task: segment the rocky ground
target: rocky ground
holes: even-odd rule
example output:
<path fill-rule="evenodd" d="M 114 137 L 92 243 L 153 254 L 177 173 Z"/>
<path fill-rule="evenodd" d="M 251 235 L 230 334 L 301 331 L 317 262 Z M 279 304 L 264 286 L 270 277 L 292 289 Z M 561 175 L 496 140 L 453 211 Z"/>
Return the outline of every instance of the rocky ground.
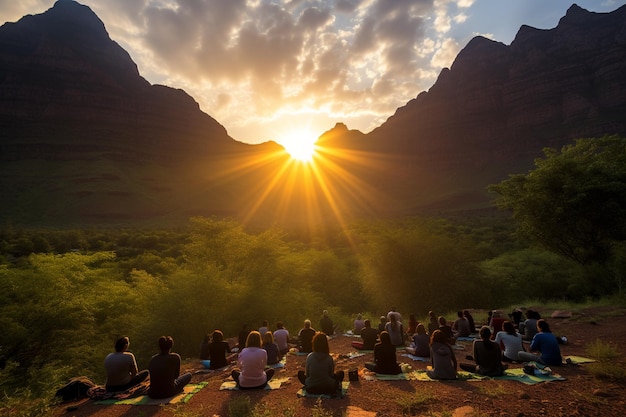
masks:
<path fill-rule="evenodd" d="M 302 368 L 306 356 L 288 355 L 286 367 L 277 372 L 275 378 L 290 378 L 279 390 L 246 391 L 219 391 L 222 382 L 229 379 L 230 370 L 212 373 L 199 372 L 194 374 L 192 382 L 208 381 L 208 385 L 194 396 L 187 404 L 160 406 L 98 405 L 89 400 L 62 405 L 55 409 L 54 416 L 91 417 L 163 417 L 230 416 L 229 405 L 246 397 L 263 416 L 324 416 L 373 417 L 414 415 L 419 416 L 453 416 L 457 417 L 502 416 L 622 416 L 626 411 L 626 381 L 599 379 L 590 372 L 590 365 L 567 365 L 553 369 L 567 380 L 527 386 L 519 382 L 502 380 L 431 382 L 409 381 L 368 381 L 363 378 L 363 363 L 372 360 L 372 353 L 353 359 L 346 359 L 345 355 L 355 350 L 350 345 L 351 337 L 340 336 L 330 340 L 331 352 L 337 356 L 337 368 L 346 370 L 358 368 L 362 374 L 358 382 L 351 382 L 347 396 L 342 399 L 325 399 L 320 402 L 312 398 L 299 398 L 296 394 L 301 387 L 296 376 L 298 370 Z M 615 362 L 615 367 L 626 369 L 624 350 L 626 343 L 626 309 L 598 307 L 587 309 L 568 318 L 548 318 L 555 334 L 568 336 L 568 344 L 561 347 L 563 355 L 589 356 L 586 346 L 598 340 L 615 345 L 620 352 L 620 357 Z M 415 369 L 425 369 L 428 364 L 398 354 L 398 361 L 408 363 Z M 455 350 L 459 362 L 467 362 L 465 356 L 471 353 L 471 342 L 460 342 L 465 350 Z M 198 361 L 190 361 L 185 365 L 188 370 L 199 371 L 201 367 Z M 546 317 L 551 312 L 542 312 Z M 519 363 L 511 367 L 522 367 Z"/>

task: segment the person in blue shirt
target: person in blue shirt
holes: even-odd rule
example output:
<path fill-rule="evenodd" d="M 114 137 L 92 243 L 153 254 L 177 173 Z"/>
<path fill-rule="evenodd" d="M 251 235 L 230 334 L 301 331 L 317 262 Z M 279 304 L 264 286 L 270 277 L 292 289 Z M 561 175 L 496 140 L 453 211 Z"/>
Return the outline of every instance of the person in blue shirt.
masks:
<path fill-rule="evenodd" d="M 552 333 L 548 324 L 545 320 L 541 319 L 537 321 L 538 332 L 533 338 L 530 345 L 531 352 L 526 352 L 522 351 L 518 352 L 518 359 L 525 361 L 534 361 L 547 366 L 555 366 L 562 365 L 562 358 L 558 342 L 556 336 Z"/>

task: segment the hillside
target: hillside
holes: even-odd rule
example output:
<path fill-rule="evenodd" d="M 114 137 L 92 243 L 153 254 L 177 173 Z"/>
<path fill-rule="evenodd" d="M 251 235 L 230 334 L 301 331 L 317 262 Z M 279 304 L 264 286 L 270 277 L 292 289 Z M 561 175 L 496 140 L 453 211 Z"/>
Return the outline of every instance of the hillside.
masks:
<path fill-rule="evenodd" d="M 349 345 L 353 338 L 340 336 L 330 341 L 331 354 L 337 357 L 337 370 L 359 369 L 360 380 L 351 384 L 344 399 L 324 399 L 318 404 L 316 398 L 300 398 L 295 394 L 301 387 L 297 380 L 296 373 L 304 364 L 305 356 L 288 355 L 286 366 L 277 372 L 275 378 L 290 378 L 278 390 L 264 391 L 219 391 L 220 384 L 229 379 L 229 370 L 194 374 L 192 382 L 207 381 L 208 385 L 192 397 L 188 403 L 162 406 L 98 405 L 89 400 L 77 403 L 64 404 L 56 409 L 55 416 L 92 417 L 175 416 L 179 415 L 224 417 L 244 414 L 233 414 L 228 405 L 249 401 L 252 407 L 257 407 L 258 415 L 320 416 L 375 417 L 408 416 L 519 416 L 621 416 L 626 405 L 626 392 L 623 381 L 601 379 L 591 373 L 592 364 L 568 365 L 552 369 L 566 380 L 529 385 L 509 380 L 405 381 L 373 381 L 364 379 L 364 363 L 372 360 L 372 353 L 353 359 L 344 357 L 355 350 Z M 548 319 L 555 334 L 568 336 L 568 345 L 561 345 L 561 355 L 589 357 L 587 347 L 598 340 L 616 347 L 623 346 L 626 341 L 626 329 L 623 309 L 596 307 L 575 313 L 572 318 Z M 458 342 L 464 349 L 455 351 L 458 363 L 467 362 L 466 355 L 471 354 L 471 342 Z M 414 361 L 398 352 L 398 361 L 408 363 L 416 370 L 424 370 L 429 363 Z M 194 372 L 201 369 L 198 361 L 191 359 L 187 365 L 187 370 Z M 623 355 L 613 361 L 613 368 L 626 367 L 626 363 Z M 510 369 L 520 368 L 522 364 L 510 364 Z M 78 407 L 72 411 L 65 411 L 71 405 Z"/>
<path fill-rule="evenodd" d="M 220 123 L 200 110 L 191 93 L 160 85 L 150 85 L 139 73 L 129 54 L 110 38 L 101 20 L 87 7 L 70 0 L 59 0 L 49 11 L 0 26 L 0 221 L 25 226 L 156 225 L 180 224 L 192 215 L 233 217 L 250 224 L 314 228 L 324 224 L 342 224 L 356 218 L 372 218 L 489 207 L 485 186 L 530 168 L 544 146 L 560 146 L 573 138 L 626 132 L 626 6 L 607 14 L 592 13 L 573 5 L 555 29 L 541 30 L 523 26 L 511 46 L 477 36 L 460 52 L 450 69 L 444 69 L 430 91 L 422 92 L 369 134 L 353 131 L 340 123 L 320 137 L 322 162 L 314 169 L 293 165 L 282 148 L 273 142 L 250 146 L 234 140 Z"/>

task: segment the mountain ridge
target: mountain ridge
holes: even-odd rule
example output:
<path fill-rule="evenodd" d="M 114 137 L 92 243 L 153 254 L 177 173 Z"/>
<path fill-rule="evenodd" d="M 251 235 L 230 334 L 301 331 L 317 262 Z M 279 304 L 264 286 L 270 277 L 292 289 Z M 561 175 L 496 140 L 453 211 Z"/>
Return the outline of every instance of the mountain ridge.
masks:
<path fill-rule="evenodd" d="M 396 110 L 383 124 L 366 134 L 339 123 L 321 135 L 317 182 L 302 186 L 301 181 L 311 181 L 305 168 L 292 164 L 281 146 L 273 142 L 250 146 L 234 140 L 217 120 L 200 110 L 198 103 L 185 91 L 147 82 L 128 53 L 110 38 L 102 21 L 87 7 L 70 0 L 58 0 L 49 11 L 0 26 L 0 189 L 4 197 L 0 217 L 5 223 L 50 225 L 132 222 L 164 223 L 194 215 L 227 216 L 259 224 L 340 225 L 353 219 L 403 216 L 435 211 L 463 210 L 490 207 L 486 186 L 512 173 L 528 171 L 544 146 L 559 147 L 576 137 L 626 133 L 626 5 L 610 13 L 593 13 L 573 5 L 553 30 L 521 27 L 511 45 L 476 36 L 462 49 L 450 67 L 442 70 L 433 86 Z"/>

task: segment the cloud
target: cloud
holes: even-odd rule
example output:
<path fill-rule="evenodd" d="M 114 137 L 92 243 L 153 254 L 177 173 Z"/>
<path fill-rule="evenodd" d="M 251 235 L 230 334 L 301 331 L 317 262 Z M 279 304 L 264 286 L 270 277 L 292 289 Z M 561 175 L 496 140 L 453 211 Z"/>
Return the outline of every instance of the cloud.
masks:
<path fill-rule="evenodd" d="M 442 66 L 450 65 L 459 48 L 448 34 L 452 25 L 464 21 L 466 15 L 457 10 L 472 5 L 472 0 L 312 0 L 110 0 L 104 2 L 94 0 L 80 0 L 93 9 L 103 21 L 112 38 L 129 51 L 143 75 L 151 81 L 182 88 L 199 101 L 202 108 L 231 130 L 257 127 L 258 135 L 264 138 L 263 123 L 275 122 L 291 113 L 310 114 L 317 120 L 332 123 L 353 120 L 366 125 L 355 126 L 366 130 L 383 121 L 399 107 L 431 85 Z M 28 3 L 31 9 L 36 2 L 43 10 L 55 0 L 27 0 L 23 2 L 0 1 L 0 11 L 6 10 L 7 4 Z M 255 140 L 248 135 L 244 140 Z"/>
<path fill-rule="evenodd" d="M 431 60 L 432 65 L 439 68 L 450 67 L 452 63 L 458 54 L 460 50 L 460 46 L 454 39 L 450 38 L 446 38 L 441 43 L 434 54 Z"/>

